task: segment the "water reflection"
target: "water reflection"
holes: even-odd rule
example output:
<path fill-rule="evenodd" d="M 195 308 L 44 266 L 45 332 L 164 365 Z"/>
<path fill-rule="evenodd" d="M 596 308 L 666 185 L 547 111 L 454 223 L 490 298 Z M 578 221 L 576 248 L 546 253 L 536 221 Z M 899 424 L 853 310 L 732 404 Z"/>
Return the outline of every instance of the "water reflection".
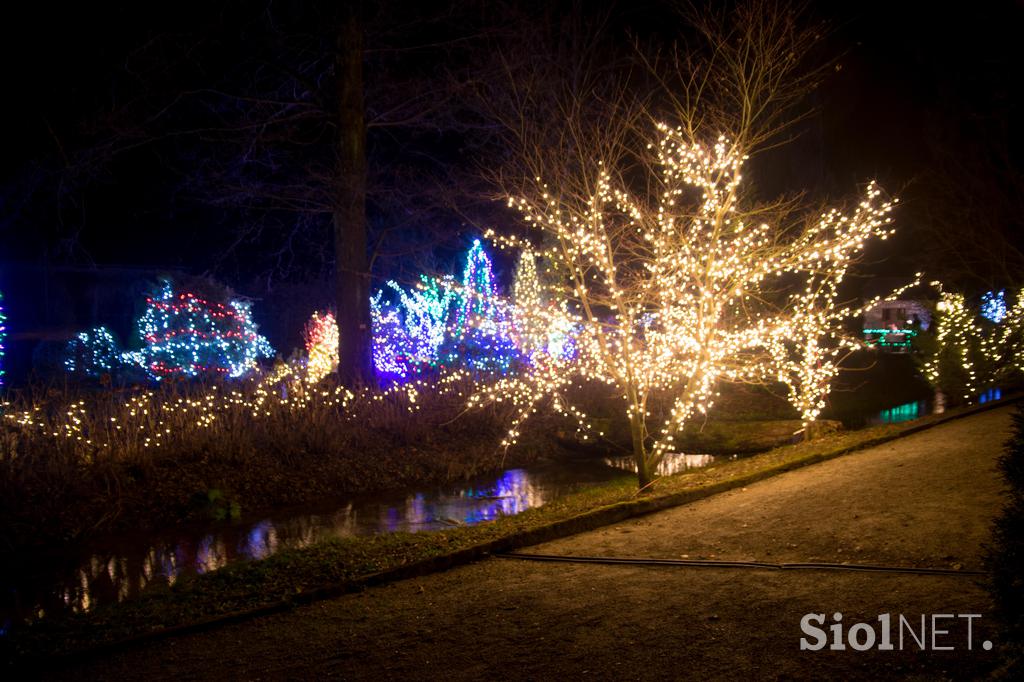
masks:
<path fill-rule="evenodd" d="M 900 423 L 919 418 L 921 416 L 928 413 L 927 401 L 922 400 L 907 403 L 880 411 L 876 421 L 877 423 L 888 424 Z"/>
<path fill-rule="evenodd" d="M 85 556 L 53 558 L 28 565 L 9 565 L 2 568 L 3 600 L 0 604 L 0 632 L 8 630 L 11 623 L 41 618 L 47 614 L 84 612 L 101 605 L 131 599 L 148 590 L 168 588 L 183 575 L 207 573 L 236 562 L 263 559 L 283 549 L 305 547 L 325 539 L 386 532 L 430 530 L 481 523 L 536 507 L 577 488 L 623 476 L 620 465 L 592 460 L 577 460 L 503 471 L 499 475 L 454 488 L 363 498 L 235 524 L 215 524 L 160 537 L 129 535 L 97 545 Z M 699 460 L 693 460 L 689 466 L 699 466 Z"/>
<path fill-rule="evenodd" d="M 913 401 L 882 410 L 868 422 L 872 424 L 894 424 L 908 421 L 932 414 L 940 414 L 945 412 L 946 406 L 946 398 L 942 392 L 936 391 L 933 399 Z M 978 403 L 982 404 L 1002 399 L 1002 393 L 1000 388 L 990 388 L 978 395 Z"/>
<path fill-rule="evenodd" d="M 688 470 L 708 466 L 716 459 L 713 455 L 703 454 L 667 453 L 656 469 L 656 473 L 661 476 L 674 475 Z M 608 466 L 635 473 L 638 469 L 632 456 L 606 457 L 604 461 Z"/>

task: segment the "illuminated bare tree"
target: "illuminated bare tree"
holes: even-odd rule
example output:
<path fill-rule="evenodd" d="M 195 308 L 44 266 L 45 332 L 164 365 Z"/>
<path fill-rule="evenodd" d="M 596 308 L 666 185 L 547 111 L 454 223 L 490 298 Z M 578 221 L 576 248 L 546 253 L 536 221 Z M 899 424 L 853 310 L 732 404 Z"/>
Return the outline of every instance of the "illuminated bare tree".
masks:
<path fill-rule="evenodd" d="M 554 404 L 585 422 L 585 417 L 567 407 L 563 389 L 580 376 L 612 385 L 625 404 L 640 487 L 649 485 L 660 462 L 673 448 L 673 438 L 689 421 L 711 409 L 721 380 L 756 381 L 771 371 L 771 360 L 764 352 L 767 338 L 793 332 L 790 325 L 802 298 L 780 295 L 792 274 L 827 280 L 854 261 L 870 237 L 886 237 L 891 205 L 871 183 L 853 212 L 831 210 L 810 221 L 798 214 L 795 199 L 755 202 L 743 183 L 742 169 L 749 156 L 778 142 L 804 113 L 797 107 L 822 71 L 802 65 L 823 33 L 815 28 L 802 28 L 795 13 L 772 2 L 753 2 L 726 13 L 692 15 L 705 47 L 669 61 L 668 72 L 656 58 L 646 61 L 661 87 L 656 99 L 672 105 L 660 108 L 619 94 L 604 99 L 598 107 L 575 91 L 558 112 L 562 135 L 555 141 L 576 152 L 550 160 L 549 152 L 559 144 L 524 148 L 529 181 L 509 186 L 510 203 L 543 238 L 536 244 L 516 236 L 489 234 L 500 245 L 531 249 L 553 263 L 569 282 L 566 293 L 580 329 L 575 363 L 551 361 L 470 401 L 510 400 L 520 407 L 520 417 L 510 431 L 510 442 L 539 398 L 554 393 Z M 651 402 L 658 395 L 671 405 L 661 427 L 650 428 Z M 659 122 L 670 115 L 675 125 Z"/>
<path fill-rule="evenodd" d="M 848 334 L 844 328 L 846 322 L 856 319 L 883 300 L 893 300 L 909 288 L 918 284 L 920 275 L 909 283 L 885 296 L 876 297 L 857 307 L 839 303 L 840 285 L 852 261 L 846 260 L 831 263 L 827 271 L 806 273 L 806 284 L 800 292 L 792 294 L 786 307 L 788 311 L 786 328 L 764 337 L 764 347 L 770 355 L 770 361 L 763 364 L 766 374 L 763 379 L 775 379 L 787 387 L 789 403 L 800 413 L 804 439 L 812 439 L 817 434 L 817 422 L 843 360 L 851 352 L 865 347 L 863 340 Z"/>

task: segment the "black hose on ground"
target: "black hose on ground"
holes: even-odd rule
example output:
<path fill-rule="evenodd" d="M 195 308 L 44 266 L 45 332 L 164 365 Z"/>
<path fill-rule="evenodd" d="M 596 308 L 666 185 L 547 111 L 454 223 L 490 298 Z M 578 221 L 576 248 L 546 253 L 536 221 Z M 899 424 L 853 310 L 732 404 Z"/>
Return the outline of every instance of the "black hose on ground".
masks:
<path fill-rule="evenodd" d="M 898 573 L 928 575 L 946 575 L 970 577 L 988 576 L 987 572 L 950 569 L 826 563 L 773 563 L 749 561 L 670 559 L 624 557 L 600 557 L 536 554 L 512 552 L 513 553 L 493 553 L 496 558 L 551 562 L 617 565 L 663 566 L 710 568 L 732 568 L 786 570 L 830 570 L 885 573 Z"/>

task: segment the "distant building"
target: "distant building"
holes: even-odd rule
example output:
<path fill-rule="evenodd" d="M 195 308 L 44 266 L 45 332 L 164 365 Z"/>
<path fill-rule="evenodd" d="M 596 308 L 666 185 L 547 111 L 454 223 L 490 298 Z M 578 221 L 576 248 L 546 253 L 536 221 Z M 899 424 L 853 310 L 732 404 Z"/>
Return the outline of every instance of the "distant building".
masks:
<path fill-rule="evenodd" d="M 926 300 L 908 297 L 887 301 L 882 301 L 865 311 L 863 317 L 863 328 L 864 340 L 869 344 L 891 352 L 907 352 L 911 346 L 912 340 L 919 332 L 927 330 L 931 323 L 931 310 Z M 873 298 L 899 287 L 901 283 L 897 280 L 886 281 L 874 281 L 866 292 L 866 298 Z"/>

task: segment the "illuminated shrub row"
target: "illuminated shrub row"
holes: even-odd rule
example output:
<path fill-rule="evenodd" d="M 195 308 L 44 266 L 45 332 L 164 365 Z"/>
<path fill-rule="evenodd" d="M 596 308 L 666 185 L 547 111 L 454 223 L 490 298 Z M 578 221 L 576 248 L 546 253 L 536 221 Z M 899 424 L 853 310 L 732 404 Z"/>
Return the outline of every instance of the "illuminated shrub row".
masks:
<path fill-rule="evenodd" d="M 145 312 L 136 323 L 136 336 L 142 347 L 137 351 L 121 351 L 112 333 L 103 326 L 81 333 L 69 342 L 64 364 L 68 371 L 81 375 L 94 377 L 132 367 L 140 368 L 152 379 L 157 381 L 170 377 L 224 376 L 234 378 L 244 376 L 256 366 L 259 359 L 271 357 L 274 351 L 267 340 L 259 334 L 252 319 L 248 301 L 232 300 L 226 304 L 209 300 L 190 292 L 176 292 L 171 282 L 165 281 L 158 295 L 147 297 Z"/>
<path fill-rule="evenodd" d="M 940 299 L 937 305 L 936 346 L 924 365 L 924 373 L 928 381 L 954 399 L 970 402 L 995 385 L 1012 379 L 1024 370 L 1024 292 L 1019 292 L 1015 303 L 1008 307 L 1004 291 L 984 293 L 978 310 L 971 309 L 964 294 L 945 291 L 940 282 L 933 282 L 940 292 Z"/>
<path fill-rule="evenodd" d="M 421 277 L 417 286 L 407 289 L 391 280 L 371 298 L 374 366 L 382 379 L 403 382 L 418 374 L 444 367 L 459 367 L 477 371 L 506 373 L 515 362 L 530 363 L 539 355 L 551 353 L 568 358 L 574 353 L 573 326 L 566 314 L 549 301 L 539 280 L 533 255 L 525 252 L 520 260 L 512 300 L 499 295 L 490 258 L 478 239 L 468 253 L 461 283 L 450 277 Z M 216 376 L 235 378 L 247 375 L 261 359 L 273 356 L 273 350 L 252 320 L 249 303 L 235 299 L 223 304 L 186 291 L 178 291 L 166 281 L 157 295 L 147 298 L 145 312 L 135 325 L 139 350 L 122 351 L 113 334 L 104 326 L 81 332 L 69 342 L 65 358 L 65 369 L 80 376 L 95 377 L 131 368 L 142 369 L 149 378 Z M 304 330 L 307 381 L 314 383 L 337 369 L 339 330 L 332 312 L 315 312 Z"/>

